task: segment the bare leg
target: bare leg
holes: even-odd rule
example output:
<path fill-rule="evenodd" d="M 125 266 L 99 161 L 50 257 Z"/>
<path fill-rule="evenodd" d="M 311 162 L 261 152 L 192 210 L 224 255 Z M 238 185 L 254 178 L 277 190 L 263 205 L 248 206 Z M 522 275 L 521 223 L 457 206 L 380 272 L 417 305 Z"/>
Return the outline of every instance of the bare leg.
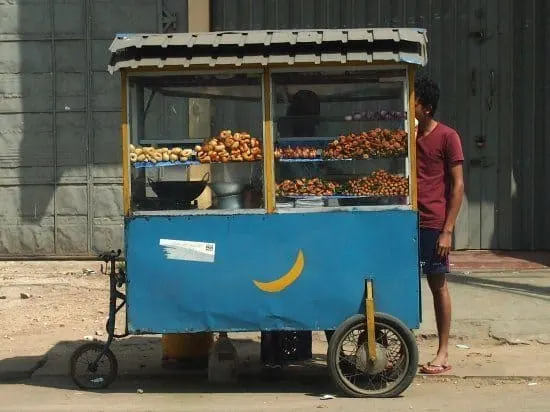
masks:
<path fill-rule="evenodd" d="M 434 308 L 437 327 L 439 342 L 439 347 L 436 357 L 430 363 L 434 365 L 440 365 L 444 366 L 448 364 L 448 351 L 451 316 L 451 300 L 447 285 L 446 276 L 442 274 L 427 275 L 429 285 L 433 296 L 434 304 Z"/>

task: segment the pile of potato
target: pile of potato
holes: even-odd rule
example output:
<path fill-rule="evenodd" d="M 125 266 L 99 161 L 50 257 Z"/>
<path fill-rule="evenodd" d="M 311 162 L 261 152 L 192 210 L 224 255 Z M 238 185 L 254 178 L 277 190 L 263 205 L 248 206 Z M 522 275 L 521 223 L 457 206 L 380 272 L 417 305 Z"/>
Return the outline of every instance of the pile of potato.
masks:
<path fill-rule="evenodd" d="M 293 180 L 286 180 L 279 184 L 277 184 L 276 191 L 276 196 L 332 196 L 336 194 L 339 187 L 338 183 L 327 181 L 317 178 L 310 179 L 304 178 Z"/>
<path fill-rule="evenodd" d="M 134 145 L 130 145 L 130 151 L 129 158 L 131 163 L 142 162 L 149 162 L 155 164 L 159 162 L 174 162 L 178 161 L 183 162 L 189 161 L 193 153 L 192 149 L 184 149 L 177 147 L 171 149 L 164 147 L 165 148 L 143 147 L 135 147 Z"/>
<path fill-rule="evenodd" d="M 275 159 L 314 159 L 319 157 L 317 151 L 318 150 L 314 148 L 302 147 L 293 147 L 295 148 L 290 147 L 283 148 L 275 148 Z"/>
<path fill-rule="evenodd" d="M 231 162 L 250 162 L 262 159 L 262 150 L 260 141 L 256 138 L 250 136 L 250 134 L 245 132 L 238 132 L 234 133 L 230 130 L 225 130 L 220 132 L 219 137 L 210 139 L 203 144 L 195 147 L 198 160 L 202 163 L 209 163 L 220 162 L 224 163 Z"/>
<path fill-rule="evenodd" d="M 377 128 L 368 132 L 363 132 L 358 134 L 352 133 L 346 136 L 341 136 L 329 144 L 327 148 L 323 152 L 323 157 L 329 159 L 356 159 L 379 158 L 387 158 L 405 156 L 407 153 L 407 132 L 401 129 L 392 130 Z"/>
<path fill-rule="evenodd" d="M 409 191 L 408 178 L 392 174 L 384 170 L 379 170 L 374 172 L 370 175 L 365 177 L 350 180 L 342 192 L 342 194 L 352 196 L 366 196 L 383 197 L 408 196 Z"/>

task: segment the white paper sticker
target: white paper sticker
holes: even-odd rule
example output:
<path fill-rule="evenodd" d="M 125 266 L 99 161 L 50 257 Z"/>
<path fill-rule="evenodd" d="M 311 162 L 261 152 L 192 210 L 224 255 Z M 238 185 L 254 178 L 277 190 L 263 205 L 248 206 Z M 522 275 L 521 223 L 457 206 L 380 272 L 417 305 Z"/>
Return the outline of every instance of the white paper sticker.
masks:
<path fill-rule="evenodd" d="M 187 241 L 168 239 L 160 239 L 159 245 L 163 248 L 164 252 L 166 258 L 172 260 L 180 260 L 202 262 L 213 263 L 215 259 L 215 243 L 210 243 Z"/>

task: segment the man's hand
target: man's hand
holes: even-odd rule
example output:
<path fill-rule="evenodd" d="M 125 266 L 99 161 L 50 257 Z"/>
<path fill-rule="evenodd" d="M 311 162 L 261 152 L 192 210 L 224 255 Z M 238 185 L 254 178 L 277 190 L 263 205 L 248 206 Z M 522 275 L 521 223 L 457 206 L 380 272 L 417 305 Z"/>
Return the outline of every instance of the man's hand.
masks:
<path fill-rule="evenodd" d="M 440 234 L 440 235 L 438 239 L 437 246 L 437 252 L 440 257 L 445 258 L 448 256 L 451 249 L 452 243 L 452 238 L 451 233 L 445 231 Z"/>

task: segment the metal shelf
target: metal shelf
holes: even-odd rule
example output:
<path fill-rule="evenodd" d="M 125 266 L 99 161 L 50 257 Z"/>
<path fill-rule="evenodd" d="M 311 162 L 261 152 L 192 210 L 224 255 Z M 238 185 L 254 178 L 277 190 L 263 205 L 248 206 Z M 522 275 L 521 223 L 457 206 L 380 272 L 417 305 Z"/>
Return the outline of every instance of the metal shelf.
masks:
<path fill-rule="evenodd" d="M 247 161 L 239 162 L 233 161 L 225 163 L 221 162 L 202 163 L 199 161 L 192 161 L 182 162 L 178 161 L 174 162 L 159 162 L 155 163 L 149 162 L 137 162 L 133 164 L 133 167 L 137 169 L 144 168 L 157 168 L 166 167 L 181 166 L 186 167 L 194 165 L 205 165 L 210 164 L 221 165 L 225 165 L 232 164 L 230 165 L 245 164 L 252 164 L 260 162 L 259 160 L 257 161 Z"/>
<path fill-rule="evenodd" d="M 285 163 L 298 163 L 321 162 L 338 162 L 361 161 L 366 161 L 381 160 L 385 161 L 390 160 L 405 160 L 408 158 L 405 156 L 400 156 L 396 157 L 374 157 L 358 159 L 354 158 L 336 159 L 326 159 L 322 158 L 306 159 L 286 159 L 282 158 L 277 160 L 278 162 Z"/>
<path fill-rule="evenodd" d="M 278 123 L 282 121 L 289 121 L 295 119 L 313 119 L 317 120 L 321 122 L 340 122 L 344 123 L 363 122 L 367 123 L 390 122 L 402 122 L 408 119 L 407 117 L 403 117 L 388 119 L 375 119 L 361 118 L 357 119 L 353 118 L 353 114 L 351 119 L 346 119 L 346 116 L 314 116 L 308 115 L 310 116 L 279 116 L 274 119 L 274 122 Z"/>
<path fill-rule="evenodd" d="M 404 198 L 408 197 L 404 195 L 402 196 L 366 196 L 344 195 L 321 196 L 311 195 L 303 195 L 301 196 L 297 195 L 293 196 L 287 195 L 282 195 L 276 199 L 278 202 L 284 202 L 284 199 L 301 200 L 308 200 L 312 201 L 319 200 L 342 199 L 369 199 L 376 200 L 398 198 Z"/>
<path fill-rule="evenodd" d="M 168 145 L 187 144 L 200 144 L 204 142 L 204 139 L 196 138 L 198 139 L 177 139 L 179 140 L 171 139 L 138 139 L 138 145 L 143 146 L 147 145 L 164 144 Z"/>
<path fill-rule="evenodd" d="M 152 168 L 161 167 L 182 166 L 186 166 L 197 165 L 202 164 L 198 161 L 192 161 L 182 162 L 178 161 L 172 162 L 166 162 L 162 161 L 164 162 L 151 163 L 153 162 L 134 162 L 133 167 L 137 169 L 142 168 Z"/>

